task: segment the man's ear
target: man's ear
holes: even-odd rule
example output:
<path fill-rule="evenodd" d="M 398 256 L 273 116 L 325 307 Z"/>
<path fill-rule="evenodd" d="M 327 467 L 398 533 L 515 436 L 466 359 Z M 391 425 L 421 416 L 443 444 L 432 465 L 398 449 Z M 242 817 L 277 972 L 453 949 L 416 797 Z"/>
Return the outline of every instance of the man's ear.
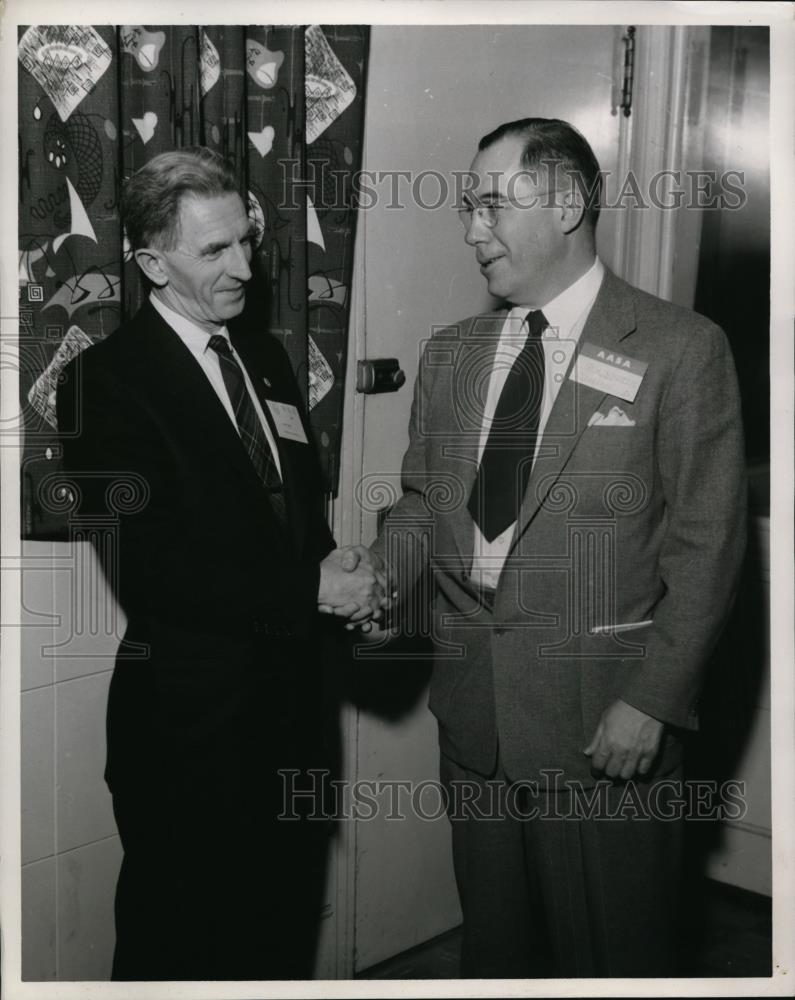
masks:
<path fill-rule="evenodd" d="M 562 231 L 567 234 L 576 230 L 581 224 L 584 218 L 585 212 L 584 200 L 581 192 L 576 184 L 572 184 L 571 188 L 563 194 L 561 213 L 561 219 Z"/>
<path fill-rule="evenodd" d="M 169 281 L 165 260 L 159 250 L 151 248 L 141 248 L 134 252 L 135 260 L 147 278 L 157 287 L 164 287 Z"/>

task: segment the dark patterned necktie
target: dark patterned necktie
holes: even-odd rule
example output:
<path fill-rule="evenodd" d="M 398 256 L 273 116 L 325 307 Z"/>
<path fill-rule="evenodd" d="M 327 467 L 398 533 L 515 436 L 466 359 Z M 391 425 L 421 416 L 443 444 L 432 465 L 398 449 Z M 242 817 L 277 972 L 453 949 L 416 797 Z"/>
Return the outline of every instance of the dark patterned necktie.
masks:
<path fill-rule="evenodd" d="M 542 310 L 528 312 L 526 319 L 529 333 L 526 342 L 509 372 L 497 404 L 487 440 L 469 500 L 468 510 L 485 538 L 490 542 L 516 521 L 530 475 L 536 445 L 544 386 L 544 353 L 541 335 L 548 325 Z"/>
<path fill-rule="evenodd" d="M 273 510 L 282 528 L 286 528 L 288 523 L 287 512 L 283 485 L 269 444 L 247 388 L 243 372 L 226 338 L 220 335 L 212 335 L 209 340 L 209 346 L 218 356 L 225 386 L 231 402 L 241 439 L 261 481 L 268 492 Z"/>

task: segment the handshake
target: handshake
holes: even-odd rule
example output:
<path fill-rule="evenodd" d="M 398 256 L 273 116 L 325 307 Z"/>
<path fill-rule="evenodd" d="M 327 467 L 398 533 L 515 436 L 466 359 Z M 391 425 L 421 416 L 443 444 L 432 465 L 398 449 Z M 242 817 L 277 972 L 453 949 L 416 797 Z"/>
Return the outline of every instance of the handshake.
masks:
<path fill-rule="evenodd" d="M 365 633 L 370 631 L 373 622 L 382 618 L 384 611 L 389 609 L 395 594 L 389 592 L 385 565 L 381 557 L 361 545 L 332 550 L 320 564 L 320 582 L 318 596 L 318 610 L 323 613 L 337 615 L 347 619 L 346 628 L 351 629 L 360 626 Z"/>

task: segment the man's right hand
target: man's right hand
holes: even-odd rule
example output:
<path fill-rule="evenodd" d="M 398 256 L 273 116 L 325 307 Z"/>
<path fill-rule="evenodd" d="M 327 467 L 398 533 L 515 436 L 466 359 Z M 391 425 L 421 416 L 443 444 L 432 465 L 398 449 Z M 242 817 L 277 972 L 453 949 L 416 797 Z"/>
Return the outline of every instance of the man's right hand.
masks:
<path fill-rule="evenodd" d="M 389 611 L 398 595 L 398 591 L 391 585 L 386 565 L 381 556 L 364 545 L 350 545 L 342 550 L 342 565 L 345 570 L 352 571 L 362 564 L 370 566 L 376 574 L 377 581 L 386 594 L 381 603 L 382 611 Z M 373 627 L 373 621 L 367 620 L 363 622 L 348 622 L 345 627 L 350 630 L 358 627 L 366 635 Z M 379 628 L 383 628 L 384 618 Z"/>
<path fill-rule="evenodd" d="M 384 589 L 385 579 L 382 572 L 376 569 L 371 560 L 351 555 L 349 550 L 334 549 L 320 564 L 321 573 L 318 597 L 318 606 L 320 611 L 344 617 L 356 623 L 371 619 L 379 619 L 382 614 L 382 608 L 388 604 Z"/>

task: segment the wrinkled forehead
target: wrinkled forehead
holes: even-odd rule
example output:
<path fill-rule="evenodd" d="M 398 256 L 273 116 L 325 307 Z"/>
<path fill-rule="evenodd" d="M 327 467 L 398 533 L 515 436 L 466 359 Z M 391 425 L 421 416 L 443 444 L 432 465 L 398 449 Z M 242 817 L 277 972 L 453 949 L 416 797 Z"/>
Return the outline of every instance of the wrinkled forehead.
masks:
<path fill-rule="evenodd" d="M 208 195 L 185 192 L 180 199 L 177 232 L 179 238 L 192 242 L 222 235 L 228 235 L 232 238 L 246 233 L 251 226 L 243 201 L 236 192 L 225 192 L 219 195 Z"/>
<path fill-rule="evenodd" d="M 507 137 L 476 153 L 471 165 L 466 187 L 480 199 L 497 198 L 518 198 L 547 190 L 548 182 L 553 172 L 550 168 L 542 163 L 535 167 L 528 169 L 521 164 L 524 143 L 515 137 Z"/>
<path fill-rule="evenodd" d="M 246 209 L 240 196 L 237 192 L 223 192 L 216 194 L 208 194 L 188 190 L 182 193 L 179 200 L 179 215 L 181 220 L 194 219 L 199 220 L 203 223 L 212 223 L 238 219 L 246 214 Z"/>

